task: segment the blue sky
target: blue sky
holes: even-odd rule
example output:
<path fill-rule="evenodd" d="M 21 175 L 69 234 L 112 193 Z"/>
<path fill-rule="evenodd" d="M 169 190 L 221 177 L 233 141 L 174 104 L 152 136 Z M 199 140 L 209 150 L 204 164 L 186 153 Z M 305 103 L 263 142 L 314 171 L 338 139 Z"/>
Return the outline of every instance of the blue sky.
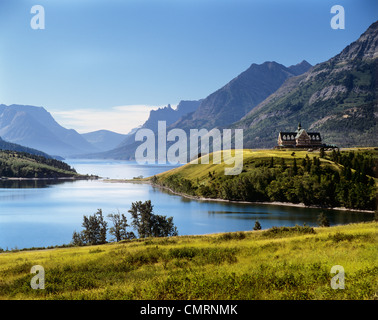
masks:
<path fill-rule="evenodd" d="M 345 46 L 354 41 L 378 18 L 378 0 L 300 0 L 296 1 L 270 0 L 118 0 L 0 0 L 0 104 L 25 104 L 43 106 L 54 115 L 62 125 L 76 129 L 80 132 L 105 128 L 124 133 L 145 121 L 150 109 L 169 104 L 176 105 L 179 101 L 201 99 L 218 89 L 254 63 L 274 60 L 287 66 L 298 63 L 304 59 L 314 64 L 327 60 L 342 50 Z M 31 7 L 38 4 L 45 8 L 45 30 L 34 30 L 30 27 Z M 345 8 L 345 30 L 335 30 L 330 27 L 331 7 L 338 4 Z"/>

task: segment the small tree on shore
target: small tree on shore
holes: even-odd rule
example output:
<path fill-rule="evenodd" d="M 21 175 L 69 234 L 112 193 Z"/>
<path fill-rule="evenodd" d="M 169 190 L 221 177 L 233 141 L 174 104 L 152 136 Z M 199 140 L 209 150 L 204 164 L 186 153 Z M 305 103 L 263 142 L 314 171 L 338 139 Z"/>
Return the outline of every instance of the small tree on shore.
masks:
<path fill-rule="evenodd" d="M 257 220 L 256 220 L 253 230 L 257 231 L 255 230 L 261 230 L 262 228 L 260 222 Z"/>
<path fill-rule="evenodd" d="M 91 216 L 83 216 L 83 220 L 82 227 L 85 229 L 79 233 L 75 231 L 73 234 L 72 244 L 76 245 L 84 245 L 88 244 L 93 245 L 102 244 L 106 243 L 107 223 L 104 219 L 101 208 L 93 215 Z"/>
<path fill-rule="evenodd" d="M 153 214 L 153 206 L 150 200 L 143 202 L 139 201 L 133 202 L 129 212 L 132 218 L 132 226 L 137 231 L 140 238 L 153 237 L 159 237 L 178 236 L 178 231 L 173 222 L 173 217 L 168 217 L 161 215 L 157 215 Z M 106 243 L 107 227 L 107 223 L 104 219 L 101 208 L 92 216 L 83 216 L 83 221 L 82 225 L 84 229 L 80 232 L 74 231 L 71 244 L 79 246 L 88 245 L 96 245 Z M 128 240 L 136 238 L 135 233 L 126 231 L 129 226 L 126 216 L 118 212 L 117 214 L 110 214 L 107 216 L 114 225 L 109 229 L 109 233 L 114 236 L 115 241 Z"/>
<path fill-rule="evenodd" d="M 109 214 L 107 217 L 112 221 L 113 225 L 114 226 L 109 229 L 109 233 L 114 236 L 116 241 L 118 242 L 122 240 L 134 239 L 135 237 L 134 233 L 133 232 L 129 232 L 127 231 L 127 227 L 129 227 L 129 224 L 127 223 L 127 219 L 125 215 L 118 212 L 117 214 Z"/>
<path fill-rule="evenodd" d="M 318 223 L 320 227 L 329 227 L 330 225 L 330 223 L 325 213 L 323 212 L 321 212 L 318 217 Z"/>
<path fill-rule="evenodd" d="M 82 232 L 78 232 L 74 231 L 73 233 L 72 240 L 72 244 L 76 246 L 82 246 L 86 244 L 86 242 L 85 240 Z"/>
<path fill-rule="evenodd" d="M 158 237 L 177 236 L 178 234 L 177 228 L 173 225 L 173 217 L 166 218 L 166 216 L 157 215 L 153 214 L 153 206 L 150 200 L 143 202 L 139 201 L 133 202 L 129 211 L 133 220 L 132 225 L 137 232 L 140 238 L 153 237 Z"/>

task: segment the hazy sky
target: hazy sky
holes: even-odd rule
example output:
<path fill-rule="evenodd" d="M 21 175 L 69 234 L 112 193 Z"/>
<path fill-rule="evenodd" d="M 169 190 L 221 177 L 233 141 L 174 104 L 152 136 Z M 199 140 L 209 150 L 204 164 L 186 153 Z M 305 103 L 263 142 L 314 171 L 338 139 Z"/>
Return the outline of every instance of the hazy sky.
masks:
<path fill-rule="evenodd" d="M 301 0 L 295 1 L 273 0 L 101 0 L 0 0 L 0 104 L 26 104 L 46 107 L 62 125 L 82 132 L 104 128 L 124 133 L 145 121 L 149 110 L 169 103 L 175 105 L 181 100 L 201 99 L 218 89 L 254 63 L 274 60 L 287 66 L 298 63 L 304 59 L 314 64 L 327 60 L 342 50 L 345 46 L 354 41 L 378 18 L 378 0 Z M 345 7 L 345 30 L 335 30 L 330 27 L 331 7 L 337 4 Z M 32 18 L 31 7 L 38 4 L 45 8 L 45 30 L 32 30 L 30 23 Z"/>

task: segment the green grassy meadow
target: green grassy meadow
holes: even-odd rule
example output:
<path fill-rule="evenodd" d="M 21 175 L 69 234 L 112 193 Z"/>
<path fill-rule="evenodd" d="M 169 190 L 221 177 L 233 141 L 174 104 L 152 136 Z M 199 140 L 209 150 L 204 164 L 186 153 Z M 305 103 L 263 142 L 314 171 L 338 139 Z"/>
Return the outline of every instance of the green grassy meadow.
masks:
<path fill-rule="evenodd" d="M 298 159 L 304 159 L 307 154 L 311 160 L 315 157 L 319 157 L 319 151 L 309 152 L 306 150 L 301 150 L 285 149 L 281 150 L 265 149 L 243 149 L 243 167 L 244 171 L 249 171 L 255 169 L 255 164 L 261 161 L 266 161 L 272 158 L 277 159 L 285 159 L 288 165 L 292 162 L 294 158 Z M 213 155 L 212 152 L 209 156 L 209 163 L 205 164 L 201 163 L 201 157 L 198 164 L 189 163 L 181 167 L 179 167 L 157 175 L 156 176 L 164 179 L 175 174 L 179 174 L 187 179 L 194 181 L 198 179 L 202 182 L 207 182 L 209 179 L 209 172 L 213 172 L 217 175 L 224 175 L 225 168 L 234 166 L 225 163 L 230 159 L 222 156 L 221 164 L 213 164 Z M 333 162 L 325 159 L 320 159 L 323 165 L 327 164 L 334 168 L 339 168 Z M 232 156 L 235 156 L 235 150 L 232 151 Z"/>
<path fill-rule="evenodd" d="M 378 269 L 377 222 L 372 222 L 324 228 L 297 227 L 287 228 L 275 228 L 259 231 L 228 233 L 199 236 L 183 236 L 164 238 L 137 239 L 126 242 L 111 243 L 103 245 L 0 253 L 0 299 L 149 299 L 153 300 L 176 299 L 186 300 L 193 299 L 225 300 L 276 299 L 322 299 L 331 300 L 336 299 L 369 300 L 378 298 Z M 42 265 L 45 271 L 45 289 L 31 289 L 30 282 L 33 276 L 30 272 L 33 265 Z M 332 289 L 330 283 L 333 276 L 330 272 L 333 265 L 343 266 L 345 273 L 345 289 Z"/>

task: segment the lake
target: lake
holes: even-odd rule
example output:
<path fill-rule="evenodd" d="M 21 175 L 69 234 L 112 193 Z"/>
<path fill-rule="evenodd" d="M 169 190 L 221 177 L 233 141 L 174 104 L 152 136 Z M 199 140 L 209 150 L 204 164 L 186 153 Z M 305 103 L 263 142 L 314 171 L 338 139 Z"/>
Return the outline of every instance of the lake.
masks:
<path fill-rule="evenodd" d="M 0 181 L 0 248 L 5 249 L 40 247 L 68 244 L 71 240 L 73 231 L 80 231 L 83 215 L 93 215 L 98 209 L 102 209 L 104 215 L 120 212 L 129 217 L 128 211 L 132 202 L 150 200 L 154 206 L 154 213 L 174 217 L 173 221 L 177 227 L 180 235 L 206 234 L 211 233 L 251 230 L 258 219 L 264 230 L 273 226 L 290 226 L 306 224 L 312 226 L 316 226 L 318 216 L 322 210 L 318 209 L 282 206 L 245 204 L 191 200 L 145 184 L 119 183 L 112 183 L 101 180 L 81 180 L 79 181 Z M 174 168 L 169 165 L 140 165 L 131 161 L 77 160 L 66 160 L 81 174 L 93 174 L 108 178 L 121 179 L 139 176 L 147 177 Z M 329 210 L 323 210 L 328 215 L 331 225 L 374 220 L 374 214 L 347 211 Z"/>

